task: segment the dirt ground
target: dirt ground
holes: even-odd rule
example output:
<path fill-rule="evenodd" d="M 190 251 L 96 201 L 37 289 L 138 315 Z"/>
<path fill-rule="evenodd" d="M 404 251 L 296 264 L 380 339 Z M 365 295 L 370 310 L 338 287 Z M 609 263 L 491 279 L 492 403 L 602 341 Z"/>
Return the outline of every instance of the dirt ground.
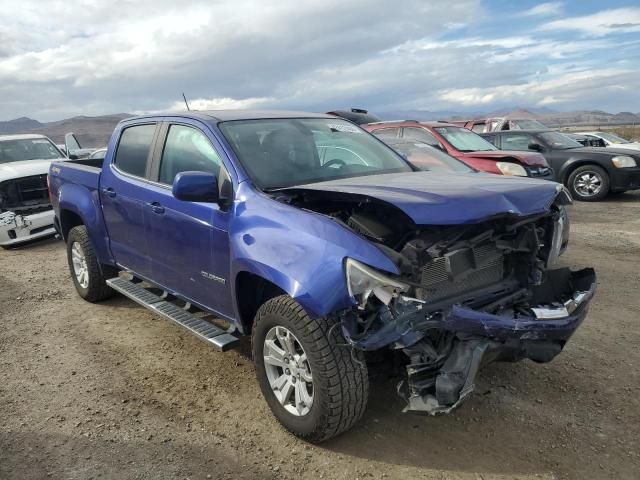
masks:
<path fill-rule="evenodd" d="M 239 349 L 219 354 L 174 325 L 119 296 L 100 304 L 87 304 L 77 296 L 70 281 L 62 242 L 51 240 L 0 254 L 0 479 L 90 478 L 191 479 L 457 479 L 640 478 L 640 201 L 640 192 L 614 196 L 599 204 L 577 204 L 571 208 L 572 240 L 563 262 L 574 267 L 595 265 L 600 286 L 587 320 L 558 358 L 545 366 L 528 362 L 491 365 L 481 372 L 474 395 L 453 415 L 435 418 L 402 414 L 403 401 L 395 395 L 395 380 L 377 380 L 372 385 L 370 403 L 364 418 L 353 430 L 320 446 L 308 445 L 285 432 L 272 417 L 256 383 L 247 341 Z"/>

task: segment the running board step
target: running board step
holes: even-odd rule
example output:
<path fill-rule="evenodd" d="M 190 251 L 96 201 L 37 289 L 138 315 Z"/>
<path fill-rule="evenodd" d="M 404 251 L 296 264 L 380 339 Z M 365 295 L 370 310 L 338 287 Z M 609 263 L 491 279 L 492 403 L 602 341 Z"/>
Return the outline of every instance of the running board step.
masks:
<path fill-rule="evenodd" d="M 137 284 L 120 277 L 105 280 L 110 287 L 144 307 L 149 309 L 168 319 L 173 321 L 213 347 L 220 351 L 226 351 L 235 346 L 239 343 L 239 339 L 213 324 L 194 315 L 154 294 Z"/>

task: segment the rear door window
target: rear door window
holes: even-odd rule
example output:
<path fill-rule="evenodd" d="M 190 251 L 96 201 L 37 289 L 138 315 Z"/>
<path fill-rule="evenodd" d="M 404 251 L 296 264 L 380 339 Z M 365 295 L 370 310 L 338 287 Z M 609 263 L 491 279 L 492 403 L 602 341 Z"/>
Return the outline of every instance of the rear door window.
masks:
<path fill-rule="evenodd" d="M 496 135 L 482 135 L 485 139 L 497 147 L 499 147 L 498 138 L 498 136 Z"/>
<path fill-rule="evenodd" d="M 530 135 L 526 134 L 511 134 L 509 135 L 502 135 L 502 140 L 501 145 L 503 150 L 526 151 L 528 150 L 528 146 L 532 139 Z"/>
<path fill-rule="evenodd" d="M 383 140 L 386 139 L 398 138 L 398 133 L 400 129 L 398 128 L 384 128 L 382 129 L 378 129 L 371 132 L 372 133 L 379 138 Z"/>
<path fill-rule="evenodd" d="M 147 124 L 129 127 L 123 130 L 117 149 L 114 163 L 118 169 L 128 174 L 140 177 L 145 177 L 147 164 L 153 141 L 156 128 L 156 124 Z"/>
<path fill-rule="evenodd" d="M 421 141 L 430 145 L 440 145 L 440 143 L 433 134 L 428 131 L 421 128 L 405 127 L 403 131 L 403 138 L 406 139 Z"/>

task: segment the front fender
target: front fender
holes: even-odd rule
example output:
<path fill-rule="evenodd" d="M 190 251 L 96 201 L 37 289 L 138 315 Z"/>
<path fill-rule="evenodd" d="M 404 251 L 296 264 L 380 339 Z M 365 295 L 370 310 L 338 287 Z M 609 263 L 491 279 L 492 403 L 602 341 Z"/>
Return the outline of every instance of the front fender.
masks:
<path fill-rule="evenodd" d="M 57 211 L 62 223 L 65 212 L 70 212 L 78 216 L 86 227 L 96 254 L 101 263 L 106 264 L 113 264 L 115 263 L 110 251 L 108 237 L 104 224 L 97 190 L 92 191 L 83 186 L 71 183 L 61 185 L 58 191 L 58 204 Z M 60 226 L 64 229 L 64 224 Z"/>
<path fill-rule="evenodd" d="M 376 246 L 327 216 L 303 210 L 274 200 L 256 192 L 251 191 L 245 186 L 246 193 L 238 192 L 242 200 L 236 202 L 234 216 L 230 230 L 232 256 L 231 263 L 231 277 L 235 279 L 243 271 L 252 273 L 272 282 L 298 301 L 308 314 L 313 317 L 323 316 L 353 305 L 354 301 L 348 294 L 344 271 L 344 259 L 350 257 L 376 268 L 394 274 L 400 274 L 397 266 Z"/>

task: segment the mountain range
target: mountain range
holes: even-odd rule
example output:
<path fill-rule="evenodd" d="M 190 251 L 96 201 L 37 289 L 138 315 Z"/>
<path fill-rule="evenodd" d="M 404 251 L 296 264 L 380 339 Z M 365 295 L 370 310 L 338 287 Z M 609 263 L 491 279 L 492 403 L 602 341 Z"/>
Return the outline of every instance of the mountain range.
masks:
<path fill-rule="evenodd" d="M 121 113 L 117 114 L 91 117 L 87 116 L 77 116 L 62 120 L 43 123 L 27 117 L 23 117 L 7 121 L 0 121 L 0 135 L 8 134 L 33 133 L 46 135 L 58 144 L 64 143 L 65 133 L 74 132 L 82 147 L 87 148 L 105 146 L 109 139 L 118 121 L 133 115 Z"/>
<path fill-rule="evenodd" d="M 601 126 L 628 125 L 640 124 L 640 113 L 622 112 L 614 114 L 598 110 L 561 112 L 546 108 L 522 108 L 518 107 L 487 112 L 464 113 L 449 111 L 406 110 L 401 111 L 375 112 L 381 119 L 449 120 L 472 119 L 509 116 L 513 118 L 534 118 L 551 127 L 587 126 L 597 128 Z M 0 121 L 0 135 L 22 133 L 35 133 L 47 135 L 56 143 L 64 143 L 64 134 L 74 131 L 83 148 L 106 146 L 116 124 L 123 119 L 133 115 L 121 113 L 100 116 L 77 116 L 57 121 L 44 123 L 27 117 L 23 117 L 7 121 Z"/>
<path fill-rule="evenodd" d="M 537 109 L 516 107 L 508 109 L 502 109 L 489 112 L 476 112 L 466 113 L 447 111 L 435 111 L 411 110 L 382 113 L 377 115 L 384 119 L 448 120 L 463 120 L 481 119 L 495 117 L 529 118 L 538 120 L 550 127 L 558 128 L 574 126 L 596 127 L 605 126 L 640 124 L 640 113 L 622 112 L 614 114 L 598 110 L 561 112 L 546 108 Z"/>

